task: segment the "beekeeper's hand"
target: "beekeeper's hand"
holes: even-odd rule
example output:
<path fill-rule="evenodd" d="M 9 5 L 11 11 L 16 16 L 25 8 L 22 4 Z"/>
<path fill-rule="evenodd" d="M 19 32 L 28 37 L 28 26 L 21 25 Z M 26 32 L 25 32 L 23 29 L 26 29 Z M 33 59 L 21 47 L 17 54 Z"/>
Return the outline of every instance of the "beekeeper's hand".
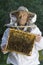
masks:
<path fill-rule="evenodd" d="M 41 40 L 41 36 L 40 35 L 36 35 L 35 41 L 38 42 Z"/>

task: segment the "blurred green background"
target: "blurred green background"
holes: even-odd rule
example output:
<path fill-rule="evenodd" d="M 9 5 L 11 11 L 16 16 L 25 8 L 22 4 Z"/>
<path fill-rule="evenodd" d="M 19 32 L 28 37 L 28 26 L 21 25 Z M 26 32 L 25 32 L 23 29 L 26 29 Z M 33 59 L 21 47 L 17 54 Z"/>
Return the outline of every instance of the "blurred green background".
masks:
<path fill-rule="evenodd" d="M 3 26 L 5 25 L 3 24 L 11 22 L 8 20 L 10 20 L 9 13 L 14 10 L 15 10 L 20 6 L 24 6 L 28 8 L 28 10 L 37 14 L 37 20 L 35 24 L 37 24 L 37 25 L 40 29 L 42 32 L 42 36 L 43 34 L 43 0 L 0 0 L 0 45 L 1 43 L 1 39 L 5 29 L 7 28 Z M 0 65 L 7 65 L 6 63 L 7 55 L 9 54 L 3 55 L 3 53 L 1 52 L 1 48 L 0 50 Z M 41 50 L 40 52 L 40 57 L 41 65 L 43 65 L 43 55 Z"/>

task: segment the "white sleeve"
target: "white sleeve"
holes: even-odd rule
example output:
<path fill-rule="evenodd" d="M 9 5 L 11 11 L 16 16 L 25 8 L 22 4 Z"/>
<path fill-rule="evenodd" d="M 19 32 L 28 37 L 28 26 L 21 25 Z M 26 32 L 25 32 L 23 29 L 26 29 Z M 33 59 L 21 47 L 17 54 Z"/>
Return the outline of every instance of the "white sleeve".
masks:
<path fill-rule="evenodd" d="M 43 36 L 39 42 L 35 42 L 35 46 L 38 51 L 43 50 Z"/>
<path fill-rule="evenodd" d="M 32 29 L 31 33 L 41 35 L 42 37 L 42 33 L 38 27 L 36 25 L 36 28 Z"/>
<path fill-rule="evenodd" d="M 38 50 L 42 50 L 43 48 L 43 37 L 40 38 L 42 39 L 38 42 L 35 41 L 35 48 Z M 38 27 L 36 25 L 36 28 L 34 30 L 33 29 L 31 33 L 36 34 L 40 34 L 38 35 L 42 36 L 42 33 Z"/>
<path fill-rule="evenodd" d="M 3 35 L 1 45 L 1 49 L 3 46 L 4 45 L 7 43 L 9 33 L 9 29 L 10 28 L 6 29 Z"/>

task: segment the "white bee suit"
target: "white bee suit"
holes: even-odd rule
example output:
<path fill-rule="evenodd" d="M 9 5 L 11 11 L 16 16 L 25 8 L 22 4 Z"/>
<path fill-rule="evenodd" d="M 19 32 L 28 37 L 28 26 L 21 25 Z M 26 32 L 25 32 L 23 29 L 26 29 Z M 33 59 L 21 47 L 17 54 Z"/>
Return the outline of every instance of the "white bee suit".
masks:
<path fill-rule="evenodd" d="M 28 56 L 20 54 L 16 54 L 15 52 L 9 53 L 7 60 L 7 64 L 11 64 L 10 63 L 14 65 L 36 65 L 40 64 L 39 59 L 39 55 L 38 51 L 43 49 L 43 36 L 42 39 L 38 42 L 35 41 L 34 46 L 32 51 L 32 55 L 30 56 Z M 1 49 L 5 43 L 6 44 L 8 39 L 9 31 L 10 28 L 7 28 L 4 33 L 4 34 L 2 38 Z M 38 27 L 36 26 L 37 27 L 30 32 L 30 33 L 39 34 L 41 35 L 41 33 Z"/>
<path fill-rule="evenodd" d="M 10 63 L 14 65 L 36 65 L 40 64 L 39 59 L 39 55 L 38 51 L 43 49 L 43 36 L 39 42 L 36 42 L 35 40 L 34 45 L 32 52 L 32 55 L 30 56 L 28 56 L 20 54 L 16 54 L 15 52 L 9 53 L 7 60 L 7 64 L 11 64 Z M 1 49 L 5 43 L 6 44 L 8 39 L 9 31 L 10 28 L 7 28 L 4 33 L 4 34 L 2 38 Z M 32 29 L 30 33 L 42 35 L 42 34 L 38 27 L 36 25 L 36 27 Z M 30 21 L 35 22 L 36 20 L 36 14 L 33 19 Z M 25 26 L 24 31 L 27 31 L 27 27 L 26 28 Z M 11 18 L 11 23 L 9 24 L 12 24 L 12 20 Z M 18 28 L 17 28 L 18 30 L 20 29 Z M 16 26 L 17 26 L 17 25 L 16 24 Z"/>

